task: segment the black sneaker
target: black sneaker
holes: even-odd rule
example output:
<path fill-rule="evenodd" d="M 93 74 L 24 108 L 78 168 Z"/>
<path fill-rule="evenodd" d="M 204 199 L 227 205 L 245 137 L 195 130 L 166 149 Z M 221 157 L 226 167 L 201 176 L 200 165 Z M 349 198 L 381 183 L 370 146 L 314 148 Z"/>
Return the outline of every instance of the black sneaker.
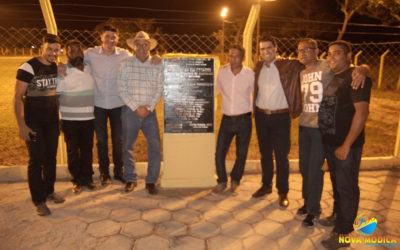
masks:
<path fill-rule="evenodd" d="M 319 223 L 320 224 L 323 226 L 328 227 L 335 226 L 337 217 L 337 214 L 333 212 L 330 216 L 320 220 Z"/>
<path fill-rule="evenodd" d="M 159 192 L 158 191 L 155 184 L 153 183 L 149 184 L 146 184 L 146 189 L 148 190 L 149 194 L 154 195 L 155 195 Z"/>
<path fill-rule="evenodd" d="M 335 232 L 331 232 L 329 237 L 321 242 L 324 247 L 328 249 L 337 249 L 345 247 L 349 247 L 350 245 L 350 243 L 339 243 L 339 236 L 347 237 L 346 236 L 348 235 L 339 235 L 339 234 Z"/>
<path fill-rule="evenodd" d="M 82 188 L 80 184 L 78 184 L 74 183 L 73 185 L 72 192 L 76 194 L 80 194 L 82 192 Z"/>
<path fill-rule="evenodd" d="M 304 220 L 303 219 L 302 225 L 305 227 L 309 228 L 313 228 L 319 219 L 319 217 L 317 216 L 311 215 L 313 214 L 308 214 Z"/>
<path fill-rule="evenodd" d="M 53 193 L 48 196 L 47 199 L 49 201 L 51 201 L 55 203 L 63 203 L 65 200 L 66 199 L 61 196 L 53 192 Z"/>
<path fill-rule="evenodd" d="M 47 216 L 51 214 L 51 212 L 47 206 L 45 202 L 43 202 L 36 205 L 36 211 L 39 216 Z"/>
<path fill-rule="evenodd" d="M 105 186 L 111 184 L 111 179 L 110 175 L 105 174 L 101 174 L 100 177 L 100 179 L 101 185 Z"/>
<path fill-rule="evenodd" d="M 308 206 L 304 205 L 302 207 L 297 210 L 297 215 L 302 216 L 306 216 L 308 212 L 307 211 L 307 207 Z"/>

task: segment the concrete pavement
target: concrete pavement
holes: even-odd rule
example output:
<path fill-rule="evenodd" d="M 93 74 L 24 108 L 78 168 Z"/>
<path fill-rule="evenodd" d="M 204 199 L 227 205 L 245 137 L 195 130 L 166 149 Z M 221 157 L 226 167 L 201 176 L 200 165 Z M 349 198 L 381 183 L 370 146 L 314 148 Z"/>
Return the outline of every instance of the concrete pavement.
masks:
<path fill-rule="evenodd" d="M 94 191 L 84 190 L 79 196 L 72 193 L 70 181 L 56 181 L 56 192 L 66 197 L 66 202 L 62 204 L 47 203 L 53 214 L 47 217 L 40 217 L 35 214 L 35 210 L 30 198 L 27 182 L 0 183 L 0 249 L 171 249 L 322 249 L 321 240 L 327 237 L 331 229 L 318 225 L 313 230 L 301 227 L 301 218 L 296 217 L 296 212 L 303 202 L 301 198 L 301 175 L 293 172 L 290 176 L 289 208 L 283 211 L 278 208 L 277 196 L 275 188 L 271 195 L 257 199 L 251 198 L 251 194 L 260 186 L 260 174 L 248 174 L 244 176 L 237 195 L 233 195 L 228 192 L 216 195 L 211 193 L 209 189 L 161 189 L 158 195 L 152 196 L 147 193 L 143 179 L 139 180 L 137 188 L 131 193 L 123 193 L 124 184 L 114 181 L 112 185 Z M 391 236 L 400 241 L 400 169 L 373 171 L 360 171 L 361 200 L 358 212 L 378 219 L 377 230 L 372 234 L 378 236 Z M 322 202 L 323 217 L 331 213 L 333 201 L 329 174 L 326 174 Z M 352 244 L 352 249 L 382 249 L 382 246 L 366 246 L 362 244 Z M 359 237 L 356 232 L 351 235 Z"/>

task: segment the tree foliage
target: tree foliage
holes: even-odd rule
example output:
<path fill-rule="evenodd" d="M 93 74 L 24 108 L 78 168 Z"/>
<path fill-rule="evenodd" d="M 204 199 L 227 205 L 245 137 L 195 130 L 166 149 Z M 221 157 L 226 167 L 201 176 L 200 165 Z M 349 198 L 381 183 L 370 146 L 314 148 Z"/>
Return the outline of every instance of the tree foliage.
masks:
<path fill-rule="evenodd" d="M 390 25 L 394 24 L 398 25 L 400 22 L 400 0 L 369 0 L 367 5 L 363 6 L 359 11 L 360 14 L 364 15 L 381 20 L 384 24 Z"/>

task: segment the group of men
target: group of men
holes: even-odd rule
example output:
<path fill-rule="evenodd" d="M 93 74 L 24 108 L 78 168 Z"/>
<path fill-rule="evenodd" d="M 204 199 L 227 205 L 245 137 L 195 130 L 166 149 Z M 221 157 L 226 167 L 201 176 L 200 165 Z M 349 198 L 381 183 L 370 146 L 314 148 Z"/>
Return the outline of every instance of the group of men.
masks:
<path fill-rule="evenodd" d="M 364 138 L 364 127 L 368 116 L 370 95 L 372 81 L 366 76 L 369 66 L 351 67 L 351 45 L 344 41 L 336 41 L 329 44 L 327 60 L 318 59 L 319 50 L 317 42 L 311 38 L 302 39 L 298 45 L 298 60 L 276 58 L 277 52 L 277 45 L 273 37 L 265 37 L 260 40 L 259 48 L 262 60 L 256 64 L 254 72 L 242 65 L 245 54 L 244 48 L 236 44 L 229 49 L 229 64 L 219 70 L 217 90 L 222 96 L 221 110 L 223 115 L 218 135 L 215 159 L 218 184 L 214 187 L 213 192 L 220 193 L 227 187 L 227 178 L 225 159 L 232 140 L 236 135 L 236 159 L 232 170 L 230 191 L 235 193 L 243 175 L 252 128 L 251 115 L 254 111 L 256 131 L 261 155 L 262 185 L 252 196 L 256 198 L 261 197 L 272 192 L 272 181 L 274 173 L 273 154 L 276 162 L 276 186 L 279 196 L 279 205 L 282 210 L 289 206 L 288 194 L 289 162 L 291 118 L 299 117 L 299 167 L 303 178 L 302 193 L 304 204 L 296 213 L 300 216 L 305 216 L 302 225 L 311 229 L 318 220 L 323 226 L 335 226 L 328 239 L 321 241 L 326 248 L 335 249 L 349 245 L 338 241 L 340 235 L 346 235 L 353 231 L 352 225 L 357 215 L 359 198 L 358 175 Z M 334 204 L 332 216 L 319 220 L 321 212 L 320 202 L 323 186 L 323 159 L 327 159 L 333 188 Z"/>
<path fill-rule="evenodd" d="M 29 154 L 28 179 L 31 196 L 38 215 L 44 216 L 52 214 L 45 202 L 63 203 L 65 199 L 53 191 L 56 177 L 56 158 L 59 130 L 59 110 L 61 114 L 61 126 L 67 147 L 68 166 L 73 185 L 72 191 L 77 194 L 82 193 L 82 186 L 94 191 L 98 188 L 93 179 L 92 155 L 94 132 L 96 133 L 101 186 L 111 184 L 108 151 L 108 120 L 110 123 L 111 133 L 114 179 L 126 183 L 125 192 L 132 192 L 138 183 L 134 163 L 134 146 L 139 130 L 142 130 L 148 142 L 149 167 L 145 186 L 151 195 L 157 194 L 156 182 L 159 176 L 161 160 L 159 129 L 155 111 L 155 107 L 161 98 L 163 91 L 163 68 L 160 57 L 149 55 L 158 43 L 143 31 L 138 32 L 135 37 L 127 40 L 127 44 L 135 51 L 135 55 L 124 49 L 117 47 L 119 31 L 113 26 L 105 26 L 101 32 L 102 45 L 83 51 L 83 44 L 76 40 L 69 41 L 65 46 L 68 63 L 56 65 L 56 61 L 61 49 L 61 42 L 57 35 L 47 34 L 42 38 L 41 55 L 26 62 L 18 68 L 14 105 L 20 136 L 26 142 Z"/>
<path fill-rule="evenodd" d="M 299 165 L 303 180 L 302 190 L 304 205 L 297 211 L 298 215 L 304 216 L 303 225 L 311 228 L 319 220 L 323 178 L 322 165 L 326 157 L 329 166 L 335 200 L 332 216 L 320 221 L 322 225 L 335 226 L 330 237 L 321 243 L 328 248 L 338 248 L 346 244 L 337 242 L 339 235 L 350 233 L 357 212 L 359 199 L 358 174 L 364 137 L 364 128 L 368 113 L 371 84 L 364 67 L 354 69 L 351 65 L 351 45 L 344 41 L 334 41 L 329 46 L 327 61 L 318 59 L 319 52 L 317 42 L 312 39 L 302 39 L 298 45 L 298 60 L 277 59 L 277 44 L 271 36 L 260 39 L 260 55 L 263 60 L 257 63 L 254 72 L 242 65 L 245 54 L 244 48 L 237 44 L 230 48 L 229 64 L 221 68 L 218 75 L 217 91 L 223 96 L 221 110 L 223 114 L 218 136 L 215 158 L 218 185 L 212 191 L 219 193 L 226 189 L 228 180 L 225 165 L 225 159 L 232 140 L 236 137 L 236 160 L 231 173 L 230 192 L 237 192 L 244 170 L 252 129 L 252 114 L 254 114 L 258 141 L 261 155 L 262 185 L 253 195 L 256 199 L 272 192 L 272 181 L 274 173 L 274 157 L 276 162 L 276 187 L 278 191 L 280 208 L 285 210 L 289 206 L 288 192 L 290 137 L 291 119 L 299 116 Z M 26 141 L 29 154 L 28 179 L 32 199 L 38 214 L 43 216 L 51 213 L 45 201 L 64 202 L 64 198 L 54 192 L 56 158 L 59 130 L 59 106 L 68 155 L 68 167 L 72 177 L 73 193 L 80 193 L 83 185 L 89 189 L 98 189 L 93 181 L 92 156 L 93 138 L 96 133 L 101 185 L 111 184 L 108 151 L 108 120 L 110 121 L 114 172 L 114 179 L 126 183 L 125 192 L 132 192 L 137 184 L 134 159 L 134 146 L 139 130 L 142 130 L 148 142 L 148 173 L 146 179 L 146 188 L 150 194 L 156 194 L 161 160 L 159 131 L 155 108 L 162 95 L 164 76 L 160 57 L 151 57 L 150 52 L 158 43 L 142 30 L 126 42 L 135 51 L 135 55 L 124 49 L 118 47 L 118 30 L 111 26 L 105 26 L 101 34 L 102 45 L 83 51 L 82 44 L 76 40 L 69 41 L 65 47 L 68 59 L 67 65 L 57 67 L 55 62 L 62 46 L 58 36 L 48 34 L 44 37 L 41 56 L 28 61 L 18 69 L 15 93 L 15 111 L 21 139 Z"/>

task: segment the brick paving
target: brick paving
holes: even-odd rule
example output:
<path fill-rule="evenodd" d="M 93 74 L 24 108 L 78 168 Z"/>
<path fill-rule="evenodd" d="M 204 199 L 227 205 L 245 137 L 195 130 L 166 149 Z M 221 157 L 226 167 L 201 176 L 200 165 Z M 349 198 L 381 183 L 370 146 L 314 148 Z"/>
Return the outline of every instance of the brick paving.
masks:
<path fill-rule="evenodd" d="M 276 191 L 265 197 L 255 199 L 250 196 L 260 186 L 260 175 L 245 175 L 242 181 L 237 195 L 233 195 L 228 192 L 216 195 L 211 193 L 210 189 L 161 189 L 158 195 L 152 196 L 147 193 L 143 179 L 139 180 L 137 188 L 131 193 L 123 194 L 123 184 L 113 181 L 112 185 L 93 191 L 84 190 L 80 195 L 74 195 L 71 190 L 71 182 L 61 181 L 56 182 L 56 192 L 66 197 L 66 202 L 62 204 L 47 203 L 53 214 L 47 217 L 40 217 L 35 214 L 35 210 L 30 198 L 27 182 L 0 183 L 0 249 L 153 249 L 292 249 L 322 249 L 321 240 L 327 237 L 331 229 L 318 225 L 311 230 L 301 226 L 302 218 L 296 217 L 296 212 L 303 202 L 301 198 L 301 175 L 293 172 L 290 176 L 289 208 L 283 211 L 279 209 Z M 400 169 L 360 172 L 361 198 L 359 212 L 377 218 L 378 225 L 373 235 L 394 236 L 399 242 L 400 238 Z M 322 201 L 322 217 L 331 214 L 333 201 L 329 174 L 326 174 Z M 362 244 L 352 244 L 351 249 L 382 249 L 382 246 L 366 246 Z"/>

